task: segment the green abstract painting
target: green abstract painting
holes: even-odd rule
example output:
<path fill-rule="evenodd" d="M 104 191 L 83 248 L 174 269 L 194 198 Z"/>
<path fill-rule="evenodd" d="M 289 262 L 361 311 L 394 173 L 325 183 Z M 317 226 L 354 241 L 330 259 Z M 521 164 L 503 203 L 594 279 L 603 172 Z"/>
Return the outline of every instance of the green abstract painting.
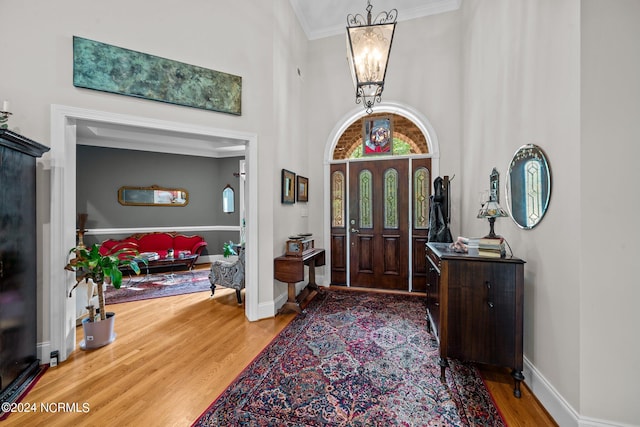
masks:
<path fill-rule="evenodd" d="M 237 76 L 110 45 L 74 36 L 73 41 L 74 64 L 73 71 L 73 86 L 169 103 L 237 115 L 241 115 L 241 100 L 242 78 Z"/>

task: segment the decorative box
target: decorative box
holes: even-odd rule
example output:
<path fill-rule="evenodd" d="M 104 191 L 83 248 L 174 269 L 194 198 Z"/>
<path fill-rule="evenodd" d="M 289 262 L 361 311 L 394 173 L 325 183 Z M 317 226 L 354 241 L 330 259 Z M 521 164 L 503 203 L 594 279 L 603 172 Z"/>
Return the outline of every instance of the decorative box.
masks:
<path fill-rule="evenodd" d="M 285 248 L 285 255 L 290 256 L 302 256 L 310 251 L 314 249 L 314 239 L 290 239 L 292 240 L 287 240 Z"/>

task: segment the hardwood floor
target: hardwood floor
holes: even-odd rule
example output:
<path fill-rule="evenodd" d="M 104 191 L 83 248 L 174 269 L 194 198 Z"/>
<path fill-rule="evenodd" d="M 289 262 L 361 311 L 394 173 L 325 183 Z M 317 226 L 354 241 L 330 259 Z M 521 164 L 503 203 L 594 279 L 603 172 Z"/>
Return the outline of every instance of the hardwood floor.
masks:
<path fill-rule="evenodd" d="M 246 321 L 243 307 L 237 305 L 234 290 L 220 289 L 212 300 L 206 292 L 108 306 L 109 311 L 115 311 L 117 339 L 111 344 L 94 351 L 77 350 L 63 363 L 48 370 L 23 401 L 23 405 L 36 410 L 32 412 L 13 413 L 3 422 L 3 426 L 132 426 L 143 425 L 166 426 L 190 426 L 214 400 L 292 318 L 294 314 L 286 314 L 255 322 Z M 483 368 L 482 373 L 503 415 L 510 426 L 533 426 L 556 425 L 525 386 L 521 400 L 513 397 L 511 378 L 506 371 Z M 77 328 L 77 341 L 83 332 Z"/>

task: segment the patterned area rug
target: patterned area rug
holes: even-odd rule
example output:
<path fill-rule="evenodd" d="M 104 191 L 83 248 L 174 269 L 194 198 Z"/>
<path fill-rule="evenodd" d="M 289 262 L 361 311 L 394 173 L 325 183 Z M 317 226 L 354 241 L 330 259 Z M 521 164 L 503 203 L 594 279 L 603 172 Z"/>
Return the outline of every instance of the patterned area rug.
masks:
<path fill-rule="evenodd" d="M 475 367 L 450 360 L 445 383 L 441 382 L 436 340 L 426 329 L 424 298 L 416 296 L 336 290 L 324 290 L 277 336 L 195 422 L 194 426 L 464 426 L 505 426 L 503 420 Z"/>
<path fill-rule="evenodd" d="M 105 298 L 106 304 L 114 304 L 126 302 L 185 294 L 210 290 L 210 283 L 208 278 L 209 272 L 208 268 L 199 270 L 185 271 L 171 273 L 145 275 L 144 273 L 139 276 L 132 275 L 130 279 L 124 278 L 120 289 L 116 289 L 111 286 L 107 286 L 105 294 Z"/>

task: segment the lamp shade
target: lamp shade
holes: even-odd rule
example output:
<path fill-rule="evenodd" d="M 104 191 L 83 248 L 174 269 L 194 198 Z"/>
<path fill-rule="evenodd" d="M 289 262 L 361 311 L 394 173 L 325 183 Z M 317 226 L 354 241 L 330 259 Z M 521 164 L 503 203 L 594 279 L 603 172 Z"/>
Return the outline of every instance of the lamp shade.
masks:
<path fill-rule="evenodd" d="M 476 218 L 484 219 L 485 218 L 490 218 L 505 217 L 509 216 L 507 212 L 500 206 L 498 202 L 494 200 L 490 200 L 482 206 Z"/>
<path fill-rule="evenodd" d="M 484 238 L 495 238 L 500 237 L 495 234 L 494 227 L 495 219 L 499 217 L 507 217 L 508 215 L 506 211 L 502 208 L 496 200 L 490 200 L 483 205 L 478 214 L 476 218 L 483 219 L 488 219 L 490 226 L 490 233 Z"/>
<path fill-rule="evenodd" d="M 381 12 L 372 23 L 371 14 L 371 4 L 367 8 L 367 21 L 360 14 L 348 16 L 347 39 L 347 54 L 349 66 L 356 92 L 356 103 L 362 102 L 368 113 L 372 113 L 372 108 L 375 102 L 380 102 L 385 80 L 387 67 L 396 24 L 397 13 L 395 9 L 389 12 Z"/>

